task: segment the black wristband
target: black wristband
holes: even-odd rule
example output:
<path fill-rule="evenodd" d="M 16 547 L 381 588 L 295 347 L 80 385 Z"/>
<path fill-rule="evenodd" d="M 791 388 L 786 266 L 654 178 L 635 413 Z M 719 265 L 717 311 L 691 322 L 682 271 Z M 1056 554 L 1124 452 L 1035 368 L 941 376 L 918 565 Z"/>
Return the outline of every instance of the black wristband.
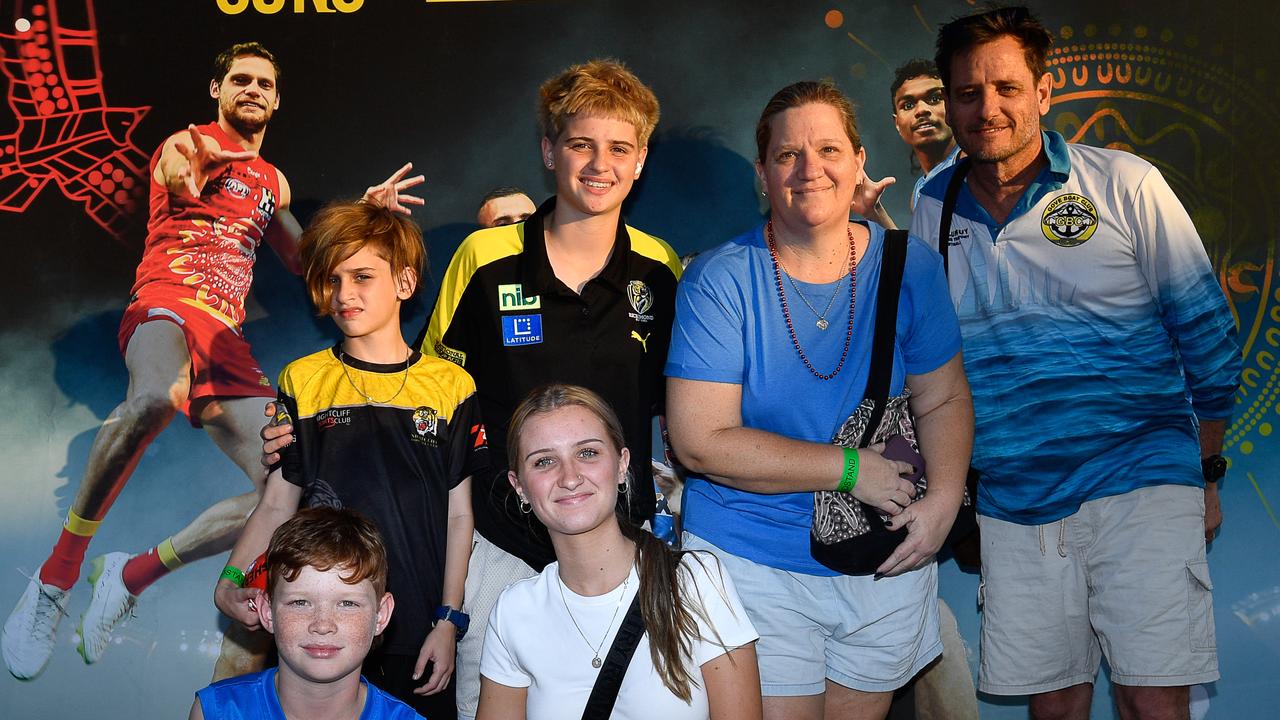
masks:
<path fill-rule="evenodd" d="M 1226 459 L 1221 454 L 1215 454 L 1202 458 L 1201 462 L 1203 478 L 1207 483 L 1211 483 L 1219 481 L 1225 476 L 1228 464 Z"/>

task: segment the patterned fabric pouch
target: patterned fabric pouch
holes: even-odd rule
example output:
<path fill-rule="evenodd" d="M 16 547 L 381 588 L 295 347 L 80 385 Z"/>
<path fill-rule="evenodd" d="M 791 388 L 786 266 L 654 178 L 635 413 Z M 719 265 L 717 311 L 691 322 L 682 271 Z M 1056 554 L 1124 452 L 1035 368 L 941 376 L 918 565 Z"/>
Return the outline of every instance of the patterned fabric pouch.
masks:
<path fill-rule="evenodd" d="M 889 516 L 854 498 L 853 494 L 833 491 L 815 491 L 811 535 L 811 555 L 824 565 L 843 574 L 862 575 L 873 573 L 907 536 L 906 528 L 889 531 L 885 524 Z M 908 406 L 910 391 L 904 389 L 904 394 L 888 398 L 884 412 L 874 432 L 867 434 L 867 427 L 874 414 L 874 400 L 863 399 L 852 414 L 842 425 L 831 442 L 844 447 L 864 447 L 886 441 L 896 435 L 903 436 L 915 451 L 919 450 Z M 921 466 L 913 479 L 917 489 L 917 498 L 923 497 L 928 485 Z"/>

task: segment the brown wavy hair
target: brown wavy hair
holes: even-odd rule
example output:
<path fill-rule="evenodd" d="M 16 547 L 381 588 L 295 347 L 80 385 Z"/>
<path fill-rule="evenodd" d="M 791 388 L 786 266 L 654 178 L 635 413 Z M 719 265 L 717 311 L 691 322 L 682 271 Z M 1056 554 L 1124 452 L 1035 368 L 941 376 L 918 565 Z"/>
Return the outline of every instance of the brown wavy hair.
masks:
<path fill-rule="evenodd" d="M 310 566 L 322 572 L 338 567 L 348 573 L 340 576 L 344 583 L 354 585 L 369 579 L 380 598 L 386 589 L 388 568 L 386 549 L 378 531 L 371 521 L 355 510 L 325 507 L 303 508 L 278 527 L 272 536 L 266 555 L 267 593 L 271 594 L 281 580 L 289 582 L 296 580 L 303 568 Z"/>
<path fill-rule="evenodd" d="M 691 686 L 697 686 L 697 680 L 687 671 L 686 662 L 692 658 L 692 642 L 700 637 L 697 618 L 710 625 L 709 619 L 696 594 L 690 598 L 680 573 L 689 574 L 682 569 L 681 558 L 686 552 L 673 550 L 650 533 L 630 523 L 621 509 L 614 508 L 623 536 L 635 543 L 635 563 L 638 567 L 640 603 L 646 631 L 650 639 L 651 660 L 665 686 L 675 695 L 686 702 L 691 702 Z M 531 417 L 569 406 L 583 407 L 597 417 L 605 427 L 609 441 L 618 453 L 625 445 L 623 431 L 615 412 L 598 394 L 580 386 L 553 384 L 534 389 L 517 407 L 509 424 L 508 451 L 508 467 L 519 469 L 519 440 L 522 429 Z"/>
<path fill-rule="evenodd" d="M 385 208 L 366 203 L 342 202 L 331 204 L 322 209 L 304 231 L 299 241 L 299 253 L 308 294 L 320 316 L 331 314 L 330 302 L 333 290 L 329 280 L 334 268 L 367 246 L 388 262 L 396 280 L 405 268 L 412 270 L 416 281 L 420 280 L 426 257 L 421 230 L 408 217 Z"/>

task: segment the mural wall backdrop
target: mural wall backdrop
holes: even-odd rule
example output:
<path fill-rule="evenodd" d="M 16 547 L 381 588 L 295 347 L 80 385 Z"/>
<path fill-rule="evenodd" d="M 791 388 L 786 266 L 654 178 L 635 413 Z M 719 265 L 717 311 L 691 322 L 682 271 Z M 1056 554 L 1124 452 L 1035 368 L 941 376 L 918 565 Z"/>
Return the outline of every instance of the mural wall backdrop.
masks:
<path fill-rule="evenodd" d="M 655 89 L 664 111 L 644 175 L 627 209 L 630 219 L 684 252 L 710 247 L 750 227 L 760 217 L 752 169 L 754 120 L 772 92 L 795 79 L 832 77 L 858 102 L 871 175 L 898 177 L 885 199 L 892 214 L 905 221 L 912 169 L 889 116 L 892 69 L 910 57 L 931 55 L 936 24 L 973 9 L 963 0 L 753 0 L 520 0 L 489 2 L 414 0 L 133 0 L 0 0 L 0 246 L 6 271 L 0 290 L 0 607 L 6 614 L 52 545 L 82 476 L 94 434 L 125 393 L 127 378 L 115 337 L 144 239 L 147 158 L 170 132 L 215 118 L 208 86 L 214 54 L 235 41 L 260 39 L 282 60 L 281 104 L 264 142 L 263 155 L 289 176 L 295 213 L 304 221 L 330 198 L 352 198 L 408 160 L 426 175 L 427 208 L 418 211 L 437 277 L 472 224 L 478 198 L 496 184 L 517 184 L 544 198 L 552 189 L 538 161 L 534 107 L 538 83 L 567 64 L 603 55 L 622 59 Z M 1030 3 L 1059 39 L 1050 60 L 1055 102 L 1046 123 L 1076 142 L 1126 149 L 1156 163 L 1192 214 L 1239 322 L 1247 367 L 1225 448 L 1232 466 L 1222 490 L 1226 524 L 1210 552 L 1223 680 L 1196 693 L 1211 718 L 1262 718 L 1280 714 L 1280 525 L 1275 467 L 1280 459 L 1280 285 L 1276 271 L 1278 208 L 1270 196 L 1280 185 L 1280 68 L 1274 49 L 1280 14 L 1264 0 L 1083 2 Z M 75 626 L 90 594 L 82 581 L 70 595 L 51 665 L 33 682 L 0 676 L 0 717 L 57 717 L 87 712 L 102 718 L 179 717 L 209 677 L 224 627 L 210 601 L 220 562 L 216 557 L 182 569 L 150 587 L 99 663 L 87 667 L 76 652 Z M 249 490 L 248 481 L 205 435 L 178 418 L 155 440 L 94 540 L 89 554 L 144 551 L 185 525 L 213 503 Z M 272 379 L 287 361 L 332 343 L 332 325 L 315 320 L 299 280 L 263 251 L 243 330 Z M 955 610 L 977 669 L 976 577 L 945 564 L 941 592 Z M 1025 718 L 1024 705 L 983 697 L 984 718 Z M 405 335 L 416 336 L 433 302 L 434 283 L 405 318 Z M 1095 699 L 1095 717 L 1112 717 L 1105 678 Z"/>

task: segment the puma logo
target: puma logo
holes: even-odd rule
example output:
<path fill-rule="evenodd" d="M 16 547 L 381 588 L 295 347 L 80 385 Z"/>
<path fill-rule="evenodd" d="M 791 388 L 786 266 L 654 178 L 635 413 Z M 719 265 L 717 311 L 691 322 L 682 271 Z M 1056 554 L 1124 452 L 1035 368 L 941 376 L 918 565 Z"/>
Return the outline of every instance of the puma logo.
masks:
<path fill-rule="evenodd" d="M 647 334 L 642 337 L 637 331 L 633 330 L 631 332 L 631 338 L 636 340 L 641 343 L 644 352 L 647 353 L 647 341 L 652 333 Z"/>

